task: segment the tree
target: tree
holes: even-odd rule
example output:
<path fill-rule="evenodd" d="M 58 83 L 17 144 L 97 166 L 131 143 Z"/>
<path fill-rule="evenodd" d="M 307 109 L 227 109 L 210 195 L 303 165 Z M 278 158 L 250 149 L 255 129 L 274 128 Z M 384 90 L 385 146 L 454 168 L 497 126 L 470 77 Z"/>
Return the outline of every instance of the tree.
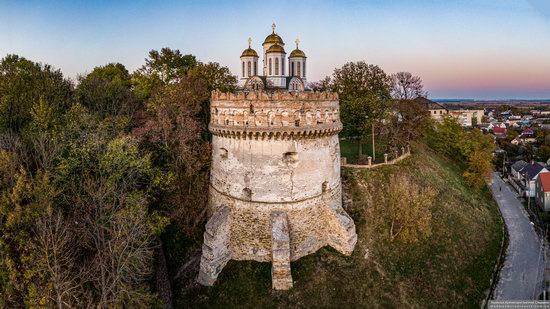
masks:
<path fill-rule="evenodd" d="M 209 92 L 217 89 L 224 92 L 231 92 L 235 90 L 237 83 L 237 78 L 233 75 L 231 73 L 227 67 L 220 66 L 219 63 L 212 62 L 206 63 L 198 62 L 195 66 L 189 69 L 189 74 L 199 77 L 205 80 Z"/>
<path fill-rule="evenodd" d="M 427 140 L 429 146 L 438 152 L 454 158 L 459 161 L 466 159 L 462 155 L 460 144 L 463 140 L 464 131 L 461 125 L 453 117 L 444 117 L 442 121 L 435 124 L 435 126 L 428 131 Z"/>
<path fill-rule="evenodd" d="M 427 93 L 423 90 L 423 86 L 421 78 L 417 76 L 413 76 L 410 72 L 399 72 L 391 75 L 392 83 L 392 94 L 393 98 L 400 100 L 411 100 L 415 99 L 419 97 L 427 97 Z"/>
<path fill-rule="evenodd" d="M 325 78 L 319 81 L 309 83 L 309 87 L 314 91 L 331 91 L 333 82 L 330 76 L 326 76 Z"/>
<path fill-rule="evenodd" d="M 492 157 L 491 153 L 480 149 L 475 149 L 468 157 L 468 165 L 466 170 L 463 174 L 466 180 L 470 186 L 476 189 L 482 189 L 486 184 L 485 180 L 489 177 L 493 167 L 491 161 L 492 163 Z"/>
<path fill-rule="evenodd" d="M 72 83 L 64 79 L 62 73 L 48 65 L 38 64 L 16 55 L 8 55 L 0 61 L 0 132 L 20 132 L 28 123 L 31 117 L 31 107 L 41 99 L 48 103 L 52 108 L 56 114 L 69 107 L 72 101 Z"/>
<path fill-rule="evenodd" d="M 450 117 L 445 117 L 442 122 L 436 124 L 434 129 L 430 129 L 427 137 L 429 145 L 435 150 L 448 156 L 456 161 L 459 165 L 465 169 L 463 175 L 470 186 L 476 189 L 484 188 L 486 179 L 491 175 L 493 152 L 495 146 L 491 137 L 482 133 L 480 129 L 474 129 L 466 132 L 455 119 Z"/>
<path fill-rule="evenodd" d="M 53 192 L 47 174 L 43 174 L 41 178 L 42 184 L 41 186 L 40 203 L 47 205 L 37 221 L 34 230 L 36 241 L 34 245 L 38 257 L 36 265 L 40 270 L 45 280 L 42 287 L 48 287 L 41 292 L 47 298 L 42 301 L 49 307 L 55 307 L 60 308 L 75 307 L 84 305 L 83 299 L 85 295 L 84 280 L 85 282 L 84 274 L 86 272 L 79 263 L 77 259 L 79 240 L 77 235 L 74 231 L 73 223 L 77 218 L 67 218 L 58 210 L 53 210 Z"/>
<path fill-rule="evenodd" d="M 547 162 L 548 159 L 550 159 L 550 146 L 543 144 L 538 148 L 536 152 L 536 156 L 538 161 Z"/>
<path fill-rule="evenodd" d="M 223 67 L 216 63 L 208 63 L 206 64 L 199 62 L 196 66 L 189 70 L 188 76 L 193 78 L 195 81 L 202 80 L 201 84 L 205 82 L 208 93 L 210 93 L 214 90 L 220 90 L 226 92 L 232 92 L 236 89 L 237 83 L 237 78 L 233 75 L 231 73 L 227 67 Z M 203 131 L 201 134 L 204 136 L 209 136 L 208 125 L 210 118 L 210 97 L 206 95 L 200 105 L 201 107 L 199 114 L 200 120 L 201 118 Z"/>
<path fill-rule="evenodd" d="M 210 147 L 209 142 L 204 133 L 207 129 L 207 124 L 201 119 L 204 103 L 208 102 L 209 94 L 207 80 L 196 74 L 189 74 L 176 83 L 164 86 L 150 101 L 148 106 L 149 114 L 143 125 L 133 130 L 134 135 L 148 144 L 148 148 L 155 152 L 158 159 L 166 170 L 170 170 L 175 179 L 171 194 L 167 194 L 161 205 L 165 205 L 164 209 L 170 212 L 172 217 L 189 237 L 199 237 L 198 228 L 205 216 L 207 197 L 204 193 L 207 189 L 208 183 L 208 172 L 210 157 Z"/>
<path fill-rule="evenodd" d="M 131 82 L 130 75 L 124 66 L 119 63 L 112 63 L 105 66 L 97 67 L 88 75 L 79 77 L 79 84 L 76 90 L 76 100 L 100 118 L 126 116 L 131 117 L 139 106 L 139 100 L 135 97 L 131 88 Z"/>
<path fill-rule="evenodd" d="M 414 242 L 431 234 L 431 209 L 436 195 L 436 191 L 430 187 L 417 184 L 416 181 L 406 174 L 401 173 L 397 173 L 392 175 L 382 190 L 388 211 L 386 215 L 388 220 L 388 227 L 390 239 L 392 241 L 398 238 L 406 242 Z"/>
<path fill-rule="evenodd" d="M 387 147 L 386 151 L 394 150 L 403 146 L 423 136 L 429 127 L 433 125 L 430 117 L 428 113 L 426 113 L 425 107 L 415 100 L 394 100 L 392 107 L 392 112 L 390 112 L 381 127 L 381 130 L 386 137 L 387 141 Z"/>
<path fill-rule="evenodd" d="M 342 68 L 336 69 L 333 74 L 333 90 L 339 94 L 340 101 L 341 117 L 344 127 L 342 133 L 343 136 L 359 138 L 359 142 L 372 131 L 371 126 L 382 118 L 387 111 L 388 106 L 391 99 L 390 91 L 391 87 L 391 79 L 380 67 L 360 61 L 346 63 Z"/>
<path fill-rule="evenodd" d="M 160 52 L 156 50 L 151 50 L 145 64 L 133 74 L 132 78 L 136 94 L 139 98 L 146 99 L 150 98 L 154 91 L 161 86 L 176 82 L 180 78 L 184 76 L 190 69 L 196 66 L 198 63 L 194 55 L 182 55 L 178 49 L 173 50 L 165 46 Z"/>

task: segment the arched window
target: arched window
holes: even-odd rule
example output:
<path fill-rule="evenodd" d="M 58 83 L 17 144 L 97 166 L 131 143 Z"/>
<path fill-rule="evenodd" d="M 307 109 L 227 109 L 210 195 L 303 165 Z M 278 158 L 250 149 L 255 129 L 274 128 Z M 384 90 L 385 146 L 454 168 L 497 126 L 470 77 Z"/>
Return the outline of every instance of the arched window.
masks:
<path fill-rule="evenodd" d="M 272 60 L 273 59 L 269 58 L 268 63 L 269 69 L 268 67 L 269 73 L 269 75 L 272 75 Z"/>
<path fill-rule="evenodd" d="M 304 60 L 303 65 L 303 76 L 305 79 L 306 73 L 306 63 Z"/>
<path fill-rule="evenodd" d="M 258 75 L 257 72 L 257 63 L 258 62 L 254 61 L 254 75 L 257 76 Z"/>
<path fill-rule="evenodd" d="M 291 63 L 291 76 L 294 76 L 295 74 L 295 63 L 293 60 Z M 244 64 L 243 63 L 243 68 L 244 68 Z M 243 75 L 244 73 L 244 69 L 243 70 Z"/>
<path fill-rule="evenodd" d="M 298 62 L 297 65 L 297 76 L 301 76 L 301 62 Z"/>
<path fill-rule="evenodd" d="M 275 58 L 275 75 L 279 75 L 279 58 Z"/>
<path fill-rule="evenodd" d="M 245 63 L 243 60 L 242 65 L 242 76 L 245 77 Z"/>
<path fill-rule="evenodd" d="M 252 70 L 251 66 L 251 62 L 249 61 L 248 61 L 247 68 L 248 77 L 252 76 L 251 75 L 251 70 Z"/>
<path fill-rule="evenodd" d="M 283 75 L 284 77 L 285 73 L 285 58 L 283 57 L 281 57 L 281 64 L 282 62 L 281 69 L 282 70 L 281 75 Z"/>

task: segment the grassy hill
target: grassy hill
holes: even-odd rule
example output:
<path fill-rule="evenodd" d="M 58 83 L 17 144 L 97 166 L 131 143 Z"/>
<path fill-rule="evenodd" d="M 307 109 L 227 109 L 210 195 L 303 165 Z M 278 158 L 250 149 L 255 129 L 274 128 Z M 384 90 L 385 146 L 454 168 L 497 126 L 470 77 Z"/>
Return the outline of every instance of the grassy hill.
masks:
<path fill-rule="evenodd" d="M 411 157 L 394 166 L 385 166 L 370 170 L 343 170 L 346 195 L 354 200 L 347 210 L 356 222 L 358 242 L 352 257 L 345 257 L 330 248 L 326 248 L 292 263 L 294 287 L 291 291 L 271 291 L 270 263 L 252 262 L 230 262 L 222 272 L 216 285 L 208 289 L 194 284 L 192 272 L 176 286 L 176 307 L 253 307 L 274 308 L 297 307 L 359 307 L 380 308 L 394 307 L 429 308 L 451 308 L 478 307 L 489 285 L 493 267 L 499 253 L 502 234 L 502 223 L 497 209 L 488 192 L 473 192 L 466 185 L 457 166 L 449 160 L 439 156 L 422 145 L 417 145 Z M 415 242 L 390 241 L 387 226 L 383 218 L 387 207 L 377 189 L 383 185 L 391 175 L 398 172 L 406 173 L 418 185 L 432 187 L 436 192 L 435 203 L 431 206 L 430 235 Z"/>

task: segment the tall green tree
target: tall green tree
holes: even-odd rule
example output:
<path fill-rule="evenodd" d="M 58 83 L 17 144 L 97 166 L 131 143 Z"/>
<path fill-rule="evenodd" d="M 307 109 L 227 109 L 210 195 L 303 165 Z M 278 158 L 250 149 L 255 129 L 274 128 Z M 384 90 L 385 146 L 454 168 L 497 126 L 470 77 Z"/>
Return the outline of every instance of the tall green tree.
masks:
<path fill-rule="evenodd" d="M 79 77 L 79 83 L 76 89 L 76 95 L 77 101 L 101 118 L 109 117 L 128 116 L 132 116 L 139 107 L 139 100 L 135 97 L 131 87 L 132 87 L 130 75 L 126 68 L 120 63 L 111 63 L 104 66 L 97 67 L 88 75 Z"/>
<path fill-rule="evenodd" d="M 20 132 L 28 123 L 31 117 L 31 108 L 34 104 L 38 103 L 41 98 L 51 106 L 56 114 L 69 107 L 72 102 L 72 94 L 73 84 L 68 80 L 64 79 L 62 73 L 48 65 L 35 63 L 17 55 L 8 55 L 0 61 L 0 132 Z"/>
<path fill-rule="evenodd" d="M 467 132 L 453 117 L 445 117 L 442 122 L 436 124 L 429 131 L 427 135 L 428 143 L 433 149 L 455 160 L 460 166 L 464 168 L 464 176 L 469 185 L 477 189 L 484 188 L 486 179 L 491 175 L 493 154 L 495 146 L 491 137 L 482 133 L 479 129 L 474 129 Z"/>
<path fill-rule="evenodd" d="M 133 74 L 132 78 L 136 95 L 141 98 L 146 99 L 150 98 L 154 91 L 160 87 L 167 84 L 173 83 L 183 76 L 192 68 L 196 66 L 198 62 L 195 56 L 189 54 L 184 55 L 177 49 L 174 50 L 166 47 L 159 51 L 155 50 L 151 50 L 145 64 Z"/>
<path fill-rule="evenodd" d="M 378 66 L 359 61 L 346 63 L 344 66 L 334 71 L 332 79 L 332 89 L 339 94 L 340 102 L 341 118 L 344 125 L 342 133 L 343 136 L 359 138 L 361 140 L 371 133 L 371 126 L 381 120 L 385 115 L 391 102 L 391 78 Z"/>
<path fill-rule="evenodd" d="M 184 231 L 189 237 L 198 237 L 198 228 L 204 218 L 207 199 L 204 193 L 207 189 L 210 154 L 209 140 L 204 136 L 207 128 L 202 118 L 203 107 L 209 98 L 208 84 L 205 78 L 194 74 L 188 74 L 176 83 L 166 85 L 157 92 L 148 103 L 149 117 L 142 126 L 133 130 L 133 134 L 143 141 L 147 148 L 154 152 L 158 162 L 164 169 L 171 172 L 175 179 L 171 188 L 170 193 L 165 195 L 160 203 L 162 209 L 169 212 L 172 218 Z"/>

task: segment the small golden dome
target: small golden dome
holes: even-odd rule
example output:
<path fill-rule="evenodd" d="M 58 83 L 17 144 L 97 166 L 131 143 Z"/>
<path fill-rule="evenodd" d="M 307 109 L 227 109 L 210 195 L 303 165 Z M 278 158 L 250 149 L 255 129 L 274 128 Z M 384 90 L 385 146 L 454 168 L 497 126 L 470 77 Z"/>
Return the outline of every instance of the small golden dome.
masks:
<path fill-rule="evenodd" d="M 306 57 L 305 53 L 301 50 L 299 48 L 299 39 L 297 39 L 295 40 L 296 46 L 295 50 L 292 51 L 289 57 L 290 58 L 306 58 Z"/>
<path fill-rule="evenodd" d="M 302 58 L 306 58 L 306 56 L 304 52 L 303 51 L 299 49 L 294 49 L 296 50 L 293 50 L 290 54 L 289 58 L 296 58 L 300 57 Z"/>
<path fill-rule="evenodd" d="M 278 44 L 274 44 L 265 52 L 268 53 L 286 53 L 283 47 L 282 46 Z"/>
<path fill-rule="evenodd" d="M 245 49 L 242 53 L 240 57 L 258 57 L 258 56 L 257 52 L 253 49 L 249 47 L 250 48 Z"/>

